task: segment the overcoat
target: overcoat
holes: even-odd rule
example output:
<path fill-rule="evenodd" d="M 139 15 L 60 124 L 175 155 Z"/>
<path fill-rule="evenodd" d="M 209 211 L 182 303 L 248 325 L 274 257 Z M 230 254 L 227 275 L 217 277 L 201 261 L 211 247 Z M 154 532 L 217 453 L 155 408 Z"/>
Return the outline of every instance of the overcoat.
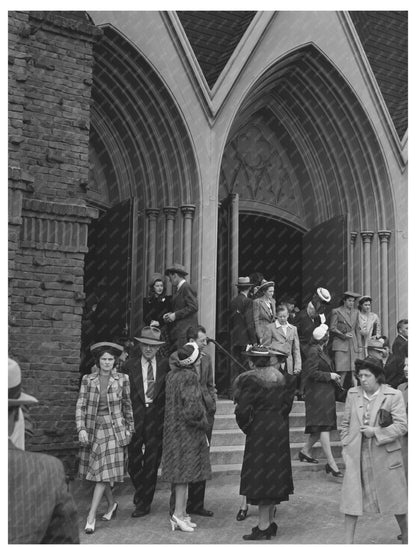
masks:
<path fill-rule="evenodd" d="M 275 322 L 266 326 L 262 344 L 271 348 L 272 349 L 280 350 L 288 354 L 286 363 L 287 365 L 287 372 L 291 374 L 300 372 L 302 366 L 299 340 L 296 327 L 290 324 L 287 325 L 287 331 L 285 336 L 282 327 Z"/>
<path fill-rule="evenodd" d="M 253 315 L 256 334 L 260 345 L 263 341 L 264 335 L 267 325 L 273 323 L 276 319 L 276 310 L 275 299 L 270 299 L 271 307 L 270 309 L 268 305 L 264 296 L 253 299 Z"/>
<path fill-rule="evenodd" d="M 200 386 L 197 375 L 194 368 L 181 368 L 178 364 L 177 352 L 171 354 L 170 361 L 171 369 L 166 378 L 166 398 L 164 428 L 163 432 L 162 479 L 172 483 L 186 483 L 203 481 L 211 478 L 211 469 L 209 457 L 209 447 L 206 433 L 208 429 L 208 424 Z"/>
<path fill-rule="evenodd" d="M 388 386 L 383 384 L 372 406 L 368 425 L 376 428 L 375 436 L 370 439 L 370 448 L 375 490 L 381 514 L 407 514 L 407 488 L 404 470 L 400 438 L 406 433 L 407 429 L 406 411 L 402 393 Z M 340 431 L 345 467 L 345 474 L 342 486 L 340 511 L 346 514 L 355 515 L 363 515 L 363 510 L 361 475 L 361 459 L 362 437 L 360 430 L 363 420 L 364 405 L 363 400 L 363 389 L 359 386 L 351 388 L 348 392 Z M 389 426 L 383 428 L 378 425 L 378 412 L 381 407 L 391 413 L 393 423 Z"/>
<path fill-rule="evenodd" d="M 367 348 L 368 342 L 371 337 L 381 335 L 381 328 L 380 321 L 378 315 L 373 312 L 369 312 L 368 314 L 358 312 L 358 323 L 357 327 L 360 341 L 359 340 L 360 346 L 359 358 L 363 359 L 368 355 Z"/>
<path fill-rule="evenodd" d="M 257 342 L 253 314 L 253 300 L 241 292 L 230 301 L 230 340 L 231 346 L 244 346 L 248 344 L 253 344 Z"/>
<path fill-rule="evenodd" d="M 331 379 L 330 373 L 335 371 L 331 360 L 318 344 L 311 344 L 305 363 L 302 370 L 302 377 L 304 381 L 305 400 L 305 433 L 311 433 L 307 431 L 309 426 L 319 426 L 326 427 L 328 431 L 337 428 L 335 389 L 334 383 Z"/>
<path fill-rule="evenodd" d="M 112 429 L 119 446 L 125 446 L 129 443 L 131 436 L 127 436 L 126 431 L 129 431 L 132 435 L 134 431 L 134 424 L 132 408 L 130 397 L 130 386 L 129 377 L 125 374 L 114 371 L 112 371 L 109 378 L 107 390 L 107 398 L 109 410 L 112 420 Z M 99 371 L 83 376 L 79 395 L 76 406 L 76 426 L 78 434 L 82 429 L 87 432 L 89 445 L 93 442 L 95 430 L 96 419 L 100 395 L 100 388 Z M 81 457 L 89 451 L 89 446 L 81 447 Z"/>
<path fill-rule="evenodd" d="M 337 372 L 354 371 L 354 362 L 359 356 L 361 346 L 361 342 L 358 331 L 358 309 L 347 310 L 342 306 L 337 308 L 333 309 L 330 322 L 330 330 L 332 337 L 332 349 L 335 354 L 335 364 Z M 346 336 L 346 333 L 353 333 L 351 338 Z"/>
<path fill-rule="evenodd" d="M 248 416 L 246 432 L 246 439 L 243 463 L 241 473 L 240 494 L 246 496 L 251 501 L 269 499 L 276 503 L 288 499 L 289 494 L 293 493 L 293 487 L 290 450 L 288 416 L 292 406 L 296 383 L 296 376 L 285 374 L 284 383 L 280 384 L 270 379 L 269 374 L 273 375 L 276 370 L 273 366 L 245 372 L 239 375 L 234 384 L 235 388 L 236 413 Z"/>
<path fill-rule="evenodd" d="M 211 356 L 207 353 L 201 354 L 199 369 L 197 373 L 201 389 L 202 399 L 204 404 L 209 427 L 212 428 L 214 420 L 214 416 L 216 411 L 216 389 L 214 383 L 214 377 Z"/>
<path fill-rule="evenodd" d="M 175 344 L 176 348 L 183 346 L 186 342 L 186 333 L 189 326 L 198 326 L 198 300 L 196 290 L 192 285 L 185 281 L 177 291 L 172 295 L 172 312 L 174 312 L 176 317 L 175 321 L 171 324 L 169 332 L 171 341 Z"/>
<path fill-rule="evenodd" d="M 312 337 L 313 330 L 320 325 L 321 321 L 319 315 L 317 315 L 313 318 L 310 317 L 307 311 L 306 307 L 300 310 L 295 319 L 295 325 L 297 329 L 299 340 L 302 359 L 303 362 L 306 358 L 309 347 L 309 344 Z"/>

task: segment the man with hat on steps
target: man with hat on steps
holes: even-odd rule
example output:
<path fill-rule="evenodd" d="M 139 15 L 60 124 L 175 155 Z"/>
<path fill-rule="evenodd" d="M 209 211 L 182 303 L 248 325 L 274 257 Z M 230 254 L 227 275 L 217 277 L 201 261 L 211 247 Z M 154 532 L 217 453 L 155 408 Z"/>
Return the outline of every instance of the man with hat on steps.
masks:
<path fill-rule="evenodd" d="M 165 381 L 169 368 L 168 359 L 157 357 L 158 350 L 164 343 L 160 338 L 161 332 L 157 327 L 146 326 L 141 331 L 140 336 L 134 338 L 139 344 L 141 356 L 129 359 L 122 370 L 130 377 L 131 394 L 135 431 L 128 447 L 128 469 L 135 491 L 133 500 L 135 507 L 131 517 L 142 517 L 149 513 L 156 486 L 158 469 L 160 464 L 162 453 L 163 432 L 165 401 Z"/>
<path fill-rule="evenodd" d="M 248 296 L 251 288 L 253 285 L 249 277 L 238 277 L 238 282 L 236 286 L 238 290 L 238 294 L 230 300 L 230 337 L 231 353 L 235 359 L 248 369 L 247 358 L 242 354 L 245 350 L 248 344 L 252 345 L 257 342 L 253 314 L 253 300 Z M 232 385 L 235 379 L 243 370 L 240 366 L 231 361 L 230 366 L 229 393 L 231 398 Z"/>
<path fill-rule="evenodd" d="M 8 433 L 9 437 L 8 454 L 8 538 L 9 544 L 38 544 L 42 543 L 57 544 L 68 544 L 79 543 L 78 520 L 76 507 L 67 487 L 63 465 L 57 458 L 39 453 L 25 451 L 16 447 L 11 440 L 18 419 L 19 409 L 23 406 L 30 406 L 38 403 L 37 399 L 23 392 L 21 388 L 21 370 L 16 361 L 8 359 Z"/>
<path fill-rule="evenodd" d="M 172 299 L 172 311 L 163 316 L 164 321 L 170 325 L 170 333 L 173 344 L 173 350 L 176 350 L 186 343 L 186 332 L 189 327 L 198 325 L 198 303 L 197 294 L 195 288 L 184 279 L 188 274 L 183 265 L 176 263 L 168 267 L 165 272 L 174 288 Z"/>

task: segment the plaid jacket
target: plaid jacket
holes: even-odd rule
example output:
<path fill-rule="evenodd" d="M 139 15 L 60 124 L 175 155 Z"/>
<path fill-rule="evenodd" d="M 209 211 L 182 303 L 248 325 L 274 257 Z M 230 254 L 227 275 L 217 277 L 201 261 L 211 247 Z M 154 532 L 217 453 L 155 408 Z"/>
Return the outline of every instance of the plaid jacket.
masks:
<path fill-rule="evenodd" d="M 128 444 L 130 439 L 126 438 L 126 430 L 134 433 L 134 424 L 132 407 L 130 397 L 130 386 L 129 377 L 125 374 L 113 371 L 110 375 L 107 391 L 107 398 L 110 414 L 112 418 L 113 431 L 120 447 Z M 97 411 L 99 403 L 100 391 L 100 386 L 99 373 L 95 372 L 83 377 L 76 407 L 76 424 L 78 433 L 82 430 L 86 430 L 88 435 L 88 439 L 91 444 L 93 440 Z"/>

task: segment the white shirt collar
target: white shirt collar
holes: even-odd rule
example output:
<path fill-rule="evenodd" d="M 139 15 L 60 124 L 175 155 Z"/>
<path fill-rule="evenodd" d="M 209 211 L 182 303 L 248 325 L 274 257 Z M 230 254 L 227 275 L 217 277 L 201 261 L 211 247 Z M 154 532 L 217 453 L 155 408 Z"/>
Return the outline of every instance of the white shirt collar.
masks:
<path fill-rule="evenodd" d="M 364 398 L 365 398 L 370 401 L 376 397 L 380 391 L 380 388 L 378 388 L 373 394 L 369 395 L 363 389 L 363 394 Z"/>
<path fill-rule="evenodd" d="M 182 278 L 179 282 L 177 286 L 177 292 L 183 284 L 183 282 L 184 284 L 186 280 Z"/>

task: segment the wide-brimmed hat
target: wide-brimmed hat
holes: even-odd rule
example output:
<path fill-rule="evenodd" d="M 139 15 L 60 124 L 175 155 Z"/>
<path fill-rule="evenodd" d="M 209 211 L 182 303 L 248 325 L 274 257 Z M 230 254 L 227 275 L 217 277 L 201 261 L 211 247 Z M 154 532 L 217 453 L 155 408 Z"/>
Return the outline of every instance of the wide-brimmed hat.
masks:
<path fill-rule="evenodd" d="M 189 274 L 188 273 L 186 270 L 184 266 L 178 263 L 175 263 L 165 269 L 165 274 L 174 273 L 185 276 Z"/>
<path fill-rule="evenodd" d="M 189 342 L 182 346 L 184 347 L 179 348 L 177 352 L 178 356 L 178 362 L 181 367 L 187 367 L 192 365 L 197 359 L 199 354 L 199 350 L 198 345 L 194 342 Z"/>
<path fill-rule="evenodd" d="M 116 343 L 112 342 L 98 342 L 90 346 L 90 351 L 92 352 L 98 349 L 105 348 L 107 348 L 116 351 L 123 352 L 124 348 L 124 347 Z"/>
<path fill-rule="evenodd" d="M 364 359 L 356 359 L 354 364 L 355 366 L 355 372 L 358 373 L 362 369 L 367 369 L 371 371 L 376 377 L 383 373 L 383 366 L 380 360 L 369 356 Z"/>
<path fill-rule="evenodd" d="M 328 303 L 331 301 L 331 296 L 328 290 L 324 288 L 320 287 L 318 287 L 316 291 L 316 292 L 318 296 L 323 302 Z"/>
<path fill-rule="evenodd" d="M 358 298 L 362 295 L 359 294 L 351 291 L 347 291 L 343 293 L 343 298 L 349 297 Z"/>
<path fill-rule="evenodd" d="M 272 354 L 269 349 L 260 345 L 254 344 L 256 345 L 253 345 L 248 349 L 241 354 L 243 354 L 247 356 L 254 357 L 259 357 L 263 356 L 268 357 L 272 356 Z"/>
<path fill-rule="evenodd" d="M 270 354 L 278 357 L 282 357 L 286 358 L 290 355 L 288 353 L 280 350 L 268 348 Z"/>
<path fill-rule="evenodd" d="M 258 288 L 258 291 L 260 291 L 264 289 L 267 289 L 268 287 L 275 286 L 275 282 L 274 281 L 270 281 L 263 279 Z"/>
<path fill-rule="evenodd" d="M 20 367 L 16 361 L 9 358 L 8 361 L 8 407 L 24 405 L 30 405 L 37 404 L 38 400 L 34 397 L 23 392 L 21 388 L 21 371 Z"/>
<path fill-rule="evenodd" d="M 367 349 L 371 349 L 379 351 L 384 351 L 385 347 L 384 340 L 380 339 L 370 338 L 368 341 L 367 345 Z"/>
<path fill-rule="evenodd" d="M 238 288 L 243 287 L 250 287 L 254 285 L 254 284 L 250 282 L 250 278 L 248 277 L 238 277 L 238 282 L 235 284 Z"/>
<path fill-rule="evenodd" d="M 328 325 L 327 325 L 323 323 L 317 327 L 313 329 L 312 335 L 315 340 L 318 341 L 322 340 L 324 338 L 328 331 Z"/>
<path fill-rule="evenodd" d="M 364 295 L 359 298 L 358 301 L 359 304 L 363 304 L 363 303 L 368 301 L 372 302 L 372 298 L 368 295 Z"/>
<path fill-rule="evenodd" d="M 151 345 L 156 345 L 160 346 L 165 344 L 165 341 L 160 341 L 161 333 L 160 329 L 154 326 L 146 326 L 142 329 L 139 337 L 134 337 L 134 339 L 141 343 Z"/>

